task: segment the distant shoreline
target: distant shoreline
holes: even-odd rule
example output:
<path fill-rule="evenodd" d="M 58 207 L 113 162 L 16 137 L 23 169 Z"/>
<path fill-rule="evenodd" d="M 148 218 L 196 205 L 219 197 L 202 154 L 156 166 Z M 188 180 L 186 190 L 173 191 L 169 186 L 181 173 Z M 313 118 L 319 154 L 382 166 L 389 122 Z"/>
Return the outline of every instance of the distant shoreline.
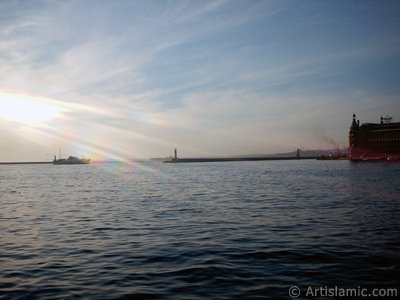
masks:
<path fill-rule="evenodd" d="M 163 162 L 166 163 L 188 163 L 215 162 L 225 162 L 246 161 L 262 161 L 275 160 L 273 161 L 280 160 L 306 160 L 314 159 L 314 161 L 317 157 L 316 156 L 302 157 L 272 157 L 268 156 L 270 157 L 242 157 L 220 158 L 182 158 L 167 160 Z"/>
<path fill-rule="evenodd" d="M 25 164 L 50 164 L 54 163 L 52 161 L 40 162 L 36 162 L 30 161 L 32 162 L 0 162 L 0 165 L 8 165 Z"/>
<path fill-rule="evenodd" d="M 176 160 L 170 159 L 164 158 L 166 159 L 150 159 L 130 160 L 136 162 L 143 161 L 141 162 L 152 161 L 156 161 L 166 163 L 178 163 L 201 162 L 224 162 L 247 161 L 258 161 L 273 160 L 271 161 L 278 160 L 308 160 L 320 158 L 317 156 L 293 157 L 287 156 L 266 156 L 262 157 L 222 157 L 214 158 L 216 157 L 196 158 L 179 158 Z M 23 162 L 0 162 L 0 165 L 22 165 L 45 164 L 53 164 L 53 161 L 29 161 Z M 92 163 L 119 163 L 123 161 L 95 161 Z"/>

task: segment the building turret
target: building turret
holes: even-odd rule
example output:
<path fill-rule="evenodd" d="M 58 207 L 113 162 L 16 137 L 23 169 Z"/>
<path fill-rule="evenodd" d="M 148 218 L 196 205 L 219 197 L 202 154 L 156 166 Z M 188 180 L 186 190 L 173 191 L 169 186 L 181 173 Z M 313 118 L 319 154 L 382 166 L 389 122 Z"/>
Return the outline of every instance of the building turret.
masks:
<path fill-rule="evenodd" d="M 359 128 L 359 122 L 356 121 L 356 116 L 357 115 L 353 114 L 353 118 L 352 123 L 350 129 L 353 130 L 351 129 L 355 129 Z"/>
<path fill-rule="evenodd" d="M 349 154 L 351 158 L 355 153 L 357 145 L 357 136 L 356 132 L 358 132 L 359 126 L 360 128 L 359 121 L 356 121 L 356 116 L 357 115 L 353 114 L 353 118 L 352 123 L 350 127 L 349 136 Z"/>

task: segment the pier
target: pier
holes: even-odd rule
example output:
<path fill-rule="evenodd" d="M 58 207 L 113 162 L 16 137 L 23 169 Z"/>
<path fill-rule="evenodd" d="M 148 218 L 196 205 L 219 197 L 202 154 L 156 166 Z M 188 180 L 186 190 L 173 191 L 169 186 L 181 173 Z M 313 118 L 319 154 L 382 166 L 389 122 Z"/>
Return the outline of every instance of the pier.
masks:
<path fill-rule="evenodd" d="M 191 163 L 214 162 L 226 162 L 249 161 L 255 161 L 288 160 L 296 160 L 313 159 L 317 159 L 318 156 L 310 156 L 300 157 L 300 149 L 297 149 L 296 156 L 259 156 L 237 157 L 222 157 L 218 158 L 218 157 L 212 158 L 214 157 L 198 158 L 178 158 L 177 154 L 177 150 L 175 147 L 174 152 L 174 156 L 167 160 L 163 161 L 165 163 Z"/>
<path fill-rule="evenodd" d="M 192 163 L 213 162 L 227 162 L 248 161 L 267 161 L 296 160 L 317 159 L 317 157 L 315 156 L 311 156 L 309 157 L 244 157 L 222 158 L 178 158 L 164 161 L 164 163 Z"/>
<path fill-rule="evenodd" d="M 41 162 L 36 162 L 33 161 L 29 162 L 0 162 L 0 165 L 13 165 L 30 164 L 50 164 L 54 163 L 51 161 Z"/>

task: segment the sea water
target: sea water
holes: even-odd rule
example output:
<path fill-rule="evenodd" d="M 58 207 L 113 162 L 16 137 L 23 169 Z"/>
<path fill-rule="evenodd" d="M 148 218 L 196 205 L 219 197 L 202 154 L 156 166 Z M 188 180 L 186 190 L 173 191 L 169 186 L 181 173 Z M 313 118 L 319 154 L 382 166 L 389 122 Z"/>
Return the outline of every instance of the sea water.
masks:
<path fill-rule="evenodd" d="M 298 288 L 301 298 L 326 299 L 323 292 L 330 288 L 382 289 L 399 287 L 400 269 L 400 164 L 380 163 L 352 163 L 348 161 L 283 161 L 165 164 L 154 162 L 99 163 L 69 166 L 39 165 L 0 165 L 0 297 L 7 299 L 71 299 L 75 298 L 110 299 L 290 299 L 291 288 Z M 306 294 L 311 289 L 321 288 L 320 294 Z"/>

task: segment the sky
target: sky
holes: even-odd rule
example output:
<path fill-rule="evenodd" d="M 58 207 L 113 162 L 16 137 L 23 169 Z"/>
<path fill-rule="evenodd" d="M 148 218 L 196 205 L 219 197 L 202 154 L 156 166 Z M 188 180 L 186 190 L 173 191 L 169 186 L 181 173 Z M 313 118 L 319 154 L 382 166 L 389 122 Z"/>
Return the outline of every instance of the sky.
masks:
<path fill-rule="evenodd" d="M 76 155 L 98 159 L 122 159 L 172 156 L 175 147 L 180 157 L 215 156 L 288 152 L 299 149 L 324 149 L 347 146 L 349 128 L 353 112 L 361 122 L 379 122 L 380 116 L 391 115 L 394 121 L 400 121 L 400 1 L 319 1 L 315 0 L 299 1 L 241 1 L 208 1 L 70 0 L 66 1 L 38 0 L 2 0 L 0 4 L 0 161 L 52 160 L 61 150 L 62 156 Z"/>

